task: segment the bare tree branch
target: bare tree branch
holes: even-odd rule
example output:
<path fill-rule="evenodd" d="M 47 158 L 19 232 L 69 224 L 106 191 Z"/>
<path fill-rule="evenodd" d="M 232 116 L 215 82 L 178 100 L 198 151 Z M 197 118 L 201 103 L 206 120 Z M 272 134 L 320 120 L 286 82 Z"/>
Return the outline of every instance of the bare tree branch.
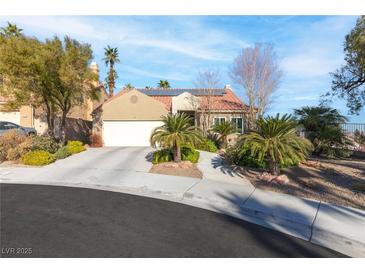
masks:
<path fill-rule="evenodd" d="M 273 94 L 278 88 L 283 75 L 281 70 L 280 70 L 276 54 L 272 45 L 268 44 L 263 45 L 261 44 L 257 44 L 253 47 L 244 48 L 240 54 L 235 58 L 229 74 L 233 82 L 244 90 L 245 96 L 249 106 L 249 126 L 253 125 L 256 115 L 262 116 L 272 102 L 273 98 Z"/>

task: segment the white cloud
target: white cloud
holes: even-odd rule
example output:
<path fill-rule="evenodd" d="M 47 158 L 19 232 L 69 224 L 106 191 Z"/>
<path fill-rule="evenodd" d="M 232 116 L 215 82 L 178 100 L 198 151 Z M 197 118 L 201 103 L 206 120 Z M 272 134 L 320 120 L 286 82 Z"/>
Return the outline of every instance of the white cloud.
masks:
<path fill-rule="evenodd" d="M 57 34 L 68 35 L 74 35 L 82 37 L 87 37 L 95 39 L 105 39 L 106 37 L 97 27 L 92 24 L 85 22 L 79 18 L 75 17 L 51 16 L 16 16 L 14 17 L 0 17 L 0 20 L 4 22 L 8 21 L 12 22 L 16 22 L 18 26 L 24 29 L 30 29 L 28 28 L 36 29 L 38 33 L 41 31 L 46 31 L 51 33 L 51 35 Z"/>

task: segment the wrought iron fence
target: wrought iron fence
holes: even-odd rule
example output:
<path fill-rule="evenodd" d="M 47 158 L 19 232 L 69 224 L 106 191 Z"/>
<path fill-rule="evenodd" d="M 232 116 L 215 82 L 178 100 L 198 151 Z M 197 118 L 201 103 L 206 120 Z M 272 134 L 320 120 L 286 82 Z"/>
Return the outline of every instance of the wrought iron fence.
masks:
<path fill-rule="evenodd" d="M 345 123 L 341 125 L 341 126 L 343 130 L 346 135 L 352 136 L 356 133 L 360 133 L 365 134 L 365 123 Z"/>

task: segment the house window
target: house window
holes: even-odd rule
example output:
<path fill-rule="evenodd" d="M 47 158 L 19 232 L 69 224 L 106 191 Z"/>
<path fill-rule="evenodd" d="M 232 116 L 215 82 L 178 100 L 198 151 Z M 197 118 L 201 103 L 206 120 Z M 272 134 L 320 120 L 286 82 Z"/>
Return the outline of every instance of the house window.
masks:
<path fill-rule="evenodd" d="M 237 131 L 237 132 L 242 133 L 243 133 L 243 118 L 231 118 L 231 123 L 236 127 Z"/>
<path fill-rule="evenodd" d="M 225 122 L 225 117 L 216 117 L 218 118 L 214 118 L 214 125 L 217 125 Z"/>

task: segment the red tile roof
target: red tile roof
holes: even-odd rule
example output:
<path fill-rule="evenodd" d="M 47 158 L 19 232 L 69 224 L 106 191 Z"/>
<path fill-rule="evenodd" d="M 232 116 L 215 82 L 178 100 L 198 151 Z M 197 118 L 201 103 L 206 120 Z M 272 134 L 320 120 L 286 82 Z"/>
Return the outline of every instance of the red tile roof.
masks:
<path fill-rule="evenodd" d="M 172 96 L 149 96 L 152 98 L 164 104 L 166 109 L 169 111 L 171 111 L 172 107 Z"/>
<path fill-rule="evenodd" d="M 212 100 L 211 102 L 212 106 L 212 110 L 248 110 L 248 106 L 243 103 L 234 93 L 231 89 L 216 89 L 216 92 L 221 91 L 221 95 L 216 95 L 212 96 Z M 167 110 L 170 111 L 172 110 L 172 104 L 173 92 L 170 97 L 168 94 L 168 91 L 187 91 L 187 89 L 158 89 L 164 91 L 163 95 L 149 95 L 147 91 L 143 93 L 164 104 Z M 128 92 L 128 90 L 124 89 L 117 94 L 112 97 L 107 99 L 104 104 L 111 101 Z M 189 89 L 189 91 L 198 91 L 201 89 Z M 99 106 L 93 110 L 95 111 L 102 106 Z M 197 96 L 202 97 L 202 94 Z"/>
<path fill-rule="evenodd" d="M 225 89 L 223 95 L 224 96 L 212 96 L 211 103 L 212 109 L 215 110 L 237 110 L 248 109 L 248 107 L 235 95 L 233 91 L 229 89 Z M 172 96 L 156 96 L 148 95 L 151 97 L 165 104 L 166 107 L 170 112 L 172 108 Z"/>

